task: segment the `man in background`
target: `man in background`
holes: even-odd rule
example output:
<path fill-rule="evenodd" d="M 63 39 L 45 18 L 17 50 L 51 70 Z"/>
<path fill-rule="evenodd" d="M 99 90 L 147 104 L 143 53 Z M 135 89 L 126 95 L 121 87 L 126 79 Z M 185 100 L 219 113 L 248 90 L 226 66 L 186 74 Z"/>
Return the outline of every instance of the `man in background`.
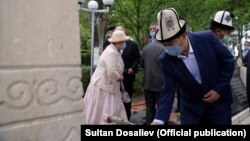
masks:
<path fill-rule="evenodd" d="M 102 48 L 99 48 L 99 57 L 101 55 L 104 50 L 105 50 L 107 46 L 111 44 L 108 40 L 110 38 L 111 38 L 113 32 L 116 27 L 116 26 L 111 25 L 111 26 L 108 27 L 106 32 L 103 44 Z"/>
<path fill-rule="evenodd" d="M 124 45 L 120 50 L 124 64 L 124 71 L 123 75 L 124 79 L 123 81 L 125 89 L 128 93 L 131 99 L 131 101 L 128 103 L 124 103 L 124 104 L 128 118 L 128 120 L 130 119 L 131 115 L 131 108 L 133 91 L 133 84 L 135 80 L 135 76 L 138 70 L 138 66 L 140 62 L 140 56 L 139 49 L 137 43 L 133 41 L 130 39 L 131 40 L 127 40 Z M 115 30 L 121 30 L 125 32 L 126 34 L 126 32 L 125 28 L 121 26 L 117 26 Z"/>
<path fill-rule="evenodd" d="M 152 42 L 155 38 L 155 33 L 158 28 L 157 29 L 157 25 L 158 27 L 157 22 L 154 22 L 150 24 L 149 29 L 150 33 L 149 31 L 149 38 L 148 43 Z"/>
<path fill-rule="evenodd" d="M 245 66 L 246 68 L 248 61 L 249 54 L 248 56 L 249 53 L 250 45 L 250 40 L 248 39 L 244 42 L 242 56 L 242 60 L 243 66 Z"/>
<path fill-rule="evenodd" d="M 154 39 L 155 33 L 157 29 L 157 23 L 155 22 L 151 23 L 149 28 L 150 30 L 151 42 L 148 43 L 142 50 L 142 66 L 144 70 L 143 84 L 146 107 L 146 120 L 145 124 L 148 125 L 153 121 L 156 111 L 156 107 L 158 103 L 158 99 L 160 95 L 163 83 L 163 73 L 161 69 L 159 57 L 162 52 L 164 52 L 164 46 L 159 42 Z"/>
<path fill-rule="evenodd" d="M 212 21 L 211 20 L 210 28 L 216 36 L 217 37 L 226 45 L 228 45 L 228 43 L 230 39 L 230 33 L 236 28 L 233 25 L 233 20 L 234 16 L 232 12 L 221 10 L 223 11 L 217 11 Z M 234 52 L 232 48 L 230 48 L 227 46 L 227 47 L 232 54 L 234 54 Z"/>
<path fill-rule="evenodd" d="M 103 46 L 103 50 L 105 50 L 105 48 L 111 43 L 107 40 L 112 36 L 113 31 L 115 30 L 116 26 L 111 25 L 113 26 L 108 27 L 106 33 L 104 42 Z"/>

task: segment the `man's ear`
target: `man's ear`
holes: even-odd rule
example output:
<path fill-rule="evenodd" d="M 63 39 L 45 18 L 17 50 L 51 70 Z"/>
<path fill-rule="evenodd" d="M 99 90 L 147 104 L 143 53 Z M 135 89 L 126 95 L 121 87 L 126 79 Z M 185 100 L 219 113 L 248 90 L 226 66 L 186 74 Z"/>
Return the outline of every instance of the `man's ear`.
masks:
<path fill-rule="evenodd" d="M 220 28 L 216 28 L 215 31 L 215 33 L 220 33 L 222 30 Z"/>
<path fill-rule="evenodd" d="M 187 37 L 187 33 L 185 32 L 181 34 L 181 38 L 186 39 Z"/>

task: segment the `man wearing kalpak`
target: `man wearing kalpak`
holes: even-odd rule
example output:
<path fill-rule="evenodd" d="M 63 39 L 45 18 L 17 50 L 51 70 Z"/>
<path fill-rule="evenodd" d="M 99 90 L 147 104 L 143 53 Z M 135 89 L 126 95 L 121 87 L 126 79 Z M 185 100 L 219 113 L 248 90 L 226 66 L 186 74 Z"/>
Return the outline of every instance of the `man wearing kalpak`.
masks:
<path fill-rule="evenodd" d="M 231 113 L 232 95 L 229 83 L 232 77 L 234 70 L 234 58 L 225 45 L 222 44 L 219 39 L 215 36 L 211 30 L 188 33 L 185 32 L 186 26 L 186 21 L 179 18 L 178 14 L 174 8 L 170 8 L 165 10 L 160 11 L 157 16 L 159 27 L 158 31 L 156 33 L 156 40 L 160 41 L 165 47 L 165 52 L 161 54 L 160 58 L 161 64 L 164 74 L 164 83 L 159 103 L 154 121 L 150 124 L 155 125 L 161 125 L 168 121 L 171 112 L 177 84 L 180 92 L 180 116 L 181 124 L 190 125 L 223 125 L 231 125 Z"/>

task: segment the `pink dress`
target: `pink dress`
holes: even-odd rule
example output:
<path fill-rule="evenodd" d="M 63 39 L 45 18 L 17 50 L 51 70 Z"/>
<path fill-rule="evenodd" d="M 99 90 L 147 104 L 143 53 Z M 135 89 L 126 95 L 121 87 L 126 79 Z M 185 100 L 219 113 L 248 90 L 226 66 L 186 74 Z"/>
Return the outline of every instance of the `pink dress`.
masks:
<path fill-rule="evenodd" d="M 127 120 L 127 116 L 121 97 L 120 87 L 120 83 L 118 80 L 122 75 L 124 67 L 123 61 L 121 56 L 117 49 L 111 43 L 105 50 L 100 57 L 97 67 L 92 77 L 84 97 L 84 106 L 85 120 L 85 124 L 108 124 L 105 118 L 108 116 L 116 116 L 125 120 Z"/>

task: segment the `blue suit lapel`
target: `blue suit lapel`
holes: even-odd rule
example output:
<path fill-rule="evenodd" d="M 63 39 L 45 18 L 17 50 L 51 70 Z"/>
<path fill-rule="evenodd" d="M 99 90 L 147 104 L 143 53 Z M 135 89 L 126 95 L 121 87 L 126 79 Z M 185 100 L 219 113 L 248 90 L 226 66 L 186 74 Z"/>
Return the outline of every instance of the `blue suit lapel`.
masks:
<path fill-rule="evenodd" d="M 202 83 L 206 81 L 204 81 L 204 75 L 205 73 L 204 68 L 205 70 L 204 61 L 204 56 L 207 55 L 198 48 L 201 47 L 202 47 L 201 42 L 197 41 L 196 42 L 194 38 L 191 37 L 193 36 L 188 36 L 189 38 L 189 40 L 192 46 L 196 60 L 199 68 L 201 80 Z M 207 67 L 209 67 L 208 65 Z"/>

